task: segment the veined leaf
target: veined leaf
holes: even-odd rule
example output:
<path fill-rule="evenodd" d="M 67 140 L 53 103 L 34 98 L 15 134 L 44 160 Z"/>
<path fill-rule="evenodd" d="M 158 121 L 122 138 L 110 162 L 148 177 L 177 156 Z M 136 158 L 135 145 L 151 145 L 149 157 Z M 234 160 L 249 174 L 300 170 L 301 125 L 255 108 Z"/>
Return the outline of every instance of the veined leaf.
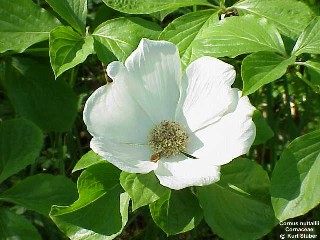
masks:
<path fill-rule="evenodd" d="M 53 206 L 51 211 L 50 216 L 57 226 L 72 240 L 111 240 L 121 233 L 128 219 L 128 213 L 129 195 L 123 192 L 119 182 L 119 178 L 120 170 L 106 162 L 95 164 L 84 170 L 78 179 L 78 186 L 79 196 L 78 200 L 69 206 Z"/>
<path fill-rule="evenodd" d="M 294 64 L 296 58 L 293 56 L 289 58 L 283 57 L 275 53 L 271 52 L 258 52 L 250 55 L 244 58 L 242 65 L 241 72 L 243 80 L 244 87 L 243 88 L 243 94 L 246 95 L 250 94 L 254 92 L 264 85 L 271 82 L 276 80 L 283 76 L 286 72 L 288 66 Z"/>
<path fill-rule="evenodd" d="M 211 6 L 211 4 L 206 0 L 160 0 L 162 1 L 156 0 L 129 0 L 125 1 L 121 0 L 103 0 L 105 4 L 109 6 L 110 7 L 122 12 L 134 14 L 147 14 L 159 11 L 176 8 L 195 5 L 206 5 Z"/>
<path fill-rule="evenodd" d="M 224 239 L 235 239 L 242 240 L 257 239 L 268 233 L 271 230 L 275 223 L 274 213 L 271 205 L 269 191 L 270 182 L 267 172 L 262 169 L 259 165 L 248 159 L 237 159 L 222 167 L 221 172 L 221 178 L 219 182 L 203 187 L 197 187 L 197 195 L 204 212 L 204 218 L 214 232 Z"/>
<path fill-rule="evenodd" d="M 271 180 L 271 189 L 272 203 L 277 217 L 281 222 L 291 218 L 305 214 L 320 203 L 320 189 L 318 186 L 320 179 L 319 171 L 320 167 L 320 131 L 315 131 L 297 138 L 289 144 L 287 148 L 283 152 L 280 159 L 277 163 L 273 172 Z"/>
<path fill-rule="evenodd" d="M 91 150 L 82 156 L 81 158 L 76 164 L 72 172 L 76 172 L 76 171 L 84 169 L 90 167 L 90 166 L 99 163 L 107 161 L 105 160 L 97 154 Z"/>
<path fill-rule="evenodd" d="M 31 1 L 29 0 L 0 0 L 0 53 L 9 50 L 11 50 L 19 52 L 23 52 L 25 49 L 34 44 L 45 40 L 49 38 L 49 32 L 60 24 L 58 20 L 49 13 L 42 9 Z"/>
<path fill-rule="evenodd" d="M 245 15 L 247 16 L 231 17 L 221 20 L 218 24 L 206 29 L 202 32 L 201 37 L 196 40 L 193 45 L 191 60 L 194 60 L 202 56 L 224 57 L 222 56 L 234 57 L 243 54 L 262 51 L 276 52 L 285 55 L 285 48 L 281 36 L 275 27 L 267 22 L 266 19 L 258 18 L 251 15 Z"/>
<path fill-rule="evenodd" d="M 172 235 L 188 231 L 192 229 L 202 220 L 203 216 L 202 210 L 199 205 L 198 201 L 196 197 L 189 188 L 178 191 L 173 191 L 169 192 L 163 196 L 157 201 L 150 204 L 150 209 L 152 217 L 156 224 L 168 235 Z"/>
<path fill-rule="evenodd" d="M 85 61 L 88 55 L 93 54 L 93 40 L 92 36 L 83 37 L 77 33 L 70 27 L 60 26 L 51 31 L 49 40 L 50 44 L 50 48 L 49 52 L 51 64 L 54 71 L 56 77 L 57 77 L 64 72 L 69 69 Z"/>
<path fill-rule="evenodd" d="M 184 68 L 191 62 L 189 57 L 191 54 L 194 41 L 200 37 L 201 33 L 204 29 L 212 27 L 213 24 L 217 24 L 219 20 L 217 12 L 212 10 L 205 10 L 201 11 L 189 13 L 178 18 L 171 22 L 161 33 L 159 39 L 166 40 L 171 42 L 177 45 L 181 59 L 183 67 Z"/>
<path fill-rule="evenodd" d="M 75 29 L 81 34 L 84 34 L 86 21 L 87 13 L 87 0 L 46 0 L 46 1 L 54 10 L 56 12 Z"/>
<path fill-rule="evenodd" d="M 261 17 L 265 18 L 271 23 L 275 25 L 279 30 L 281 34 L 288 36 L 295 40 L 308 24 L 311 19 L 312 19 L 313 15 L 312 11 L 307 5 L 300 1 L 292 0 L 243 0 L 245 1 L 240 1 L 233 6 L 238 10 L 239 13 L 252 14 Z"/>
<path fill-rule="evenodd" d="M 292 52 L 292 54 L 296 55 L 297 56 L 303 53 L 320 54 L 320 17 L 316 17 L 306 28 L 299 37 L 296 43 Z"/>
<path fill-rule="evenodd" d="M 18 172 L 24 168 L 28 165 L 34 163 L 36 158 L 39 154 L 43 144 L 43 138 L 42 131 L 35 125 L 31 122 L 24 119 L 16 119 L 0 122 L 0 183 L 6 179 L 10 176 Z"/>
<path fill-rule="evenodd" d="M 95 42 L 95 49 L 97 53 L 100 60 L 107 64 L 113 60 L 125 61 L 125 60 L 137 46 L 141 39 L 142 38 L 157 39 L 162 29 L 159 25 L 139 18 L 119 18 L 107 21 L 97 27 L 92 35 L 93 35 Z"/>
<path fill-rule="evenodd" d="M 161 197 L 169 193 L 171 190 L 161 185 L 160 185 L 159 181 L 156 177 L 153 172 L 146 174 L 139 174 L 122 172 L 120 176 L 120 182 L 122 186 L 130 196 L 132 200 L 132 209 L 133 211 L 141 207 L 149 204 L 156 201 Z"/>

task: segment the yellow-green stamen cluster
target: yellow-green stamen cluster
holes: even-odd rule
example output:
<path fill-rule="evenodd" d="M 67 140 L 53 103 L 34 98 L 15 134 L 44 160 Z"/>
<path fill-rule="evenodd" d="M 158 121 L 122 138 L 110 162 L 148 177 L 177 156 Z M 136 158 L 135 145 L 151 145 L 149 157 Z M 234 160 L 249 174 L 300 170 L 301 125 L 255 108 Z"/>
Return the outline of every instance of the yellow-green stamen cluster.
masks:
<path fill-rule="evenodd" d="M 174 156 L 182 152 L 184 152 L 188 141 L 188 136 L 186 132 L 177 122 L 164 120 L 158 125 L 150 132 L 149 143 L 150 148 L 152 149 L 153 153 L 158 155 L 162 157 L 169 157 Z"/>

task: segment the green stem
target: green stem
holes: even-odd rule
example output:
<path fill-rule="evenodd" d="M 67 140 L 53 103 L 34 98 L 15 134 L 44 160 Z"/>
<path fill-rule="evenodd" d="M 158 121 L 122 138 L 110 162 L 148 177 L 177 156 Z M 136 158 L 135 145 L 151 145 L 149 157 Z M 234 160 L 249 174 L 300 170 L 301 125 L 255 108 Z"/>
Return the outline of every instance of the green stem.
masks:
<path fill-rule="evenodd" d="M 285 101 L 286 101 L 284 105 L 285 105 L 285 110 L 287 115 L 289 119 L 288 120 L 288 124 L 291 130 L 290 132 L 293 133 L 293 138 L 297 137 L 298 133 L 297 132 L 297 126 L 295 125 L 293 117 L 291 111 L 291 107 L 290 103 L 291 99 L 290 98 L 290 94 L 288 86 L 288 82 L 287 79 L 284 79 L 283 86 L 284 86 L 285 94 Z"/>
<path fill-rule="evenodd" d="M 267 88 L 267 114 L 268 122 L 271 128 L 276 134 L 277 133 L 276 129 L 276 125 L 274 113 L 274 102 L 272 93 L 273 91 L 272 83 L 270 83 L 266 86 Z M 271 169 L 273 169 L 275 165 L 277 156 L 276 155 L 276 149 L 277 135 L 275 134 L 275 135 L 272 140 L 268 142 L 269 147 L 270 151 L 270 163 Z"/>

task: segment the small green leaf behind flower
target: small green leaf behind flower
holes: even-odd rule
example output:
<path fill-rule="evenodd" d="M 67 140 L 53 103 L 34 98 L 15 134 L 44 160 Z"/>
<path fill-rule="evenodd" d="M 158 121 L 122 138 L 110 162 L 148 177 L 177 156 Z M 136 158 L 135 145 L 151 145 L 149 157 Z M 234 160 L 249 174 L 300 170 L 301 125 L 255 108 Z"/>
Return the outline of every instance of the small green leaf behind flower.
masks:
<path fill-rule="evenodd" d="M 190 230 L 194 228 L 199 224 L 203 217 L 203 213 L 198 201 L 197 197 L 192 193 L 190 188 L 186 188 L 178 191 L 171 191 L 162 196 L 161 198 L 154 202 L 149 205 L 152 217 L 156 224 L 168 235 L 173 235 L 185 232 Z"/>
<path fill-rule="evenodd" d="M 129 195 L 132 200 L 132 210 L 134 211 L 139 208 L 147 205 L 152 203 L 156 201 L 163 196 L 169 193 L 171 190 L 161 185 L 160 185 L 159 181 L 156 177 L 153 172 L 146 174 L 142 174 L 130 173 L 122 172 L 120 176 L 120 182 L 122 186 Z"/>

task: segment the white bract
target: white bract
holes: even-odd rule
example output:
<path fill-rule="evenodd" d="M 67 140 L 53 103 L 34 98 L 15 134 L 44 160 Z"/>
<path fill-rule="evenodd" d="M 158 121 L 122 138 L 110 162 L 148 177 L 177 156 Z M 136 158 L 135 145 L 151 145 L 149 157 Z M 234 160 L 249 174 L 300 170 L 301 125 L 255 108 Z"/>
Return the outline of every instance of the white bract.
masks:
<path fill-rule="evenodd" d="M 131 173 L 147 173 L 153 170 L 162 185 L 175 189 L 180 189 L 190 186 L 201 186 L 210 184 L 220 179 L 220 166 L 228 163 L 238 156 L 247 153 L 255 137 L 255 126 L 252 120 L 254 108 L 250 103 L 247 97 L 241 97 L 241 92 L 237 89 L 231 87 L 236 75 L 234 68 L 230 65 L 212 57 L 202 57 L 190 64 L 182 77 L 179 54 L 175 45 L 165 41 L 155 41 L 142 39 L 138 47 L 128 58 L 124 64 L 118 61 L 110 63 L 107 68 L 108 75 L 113 79 L 113 83 L 101 87 L 92 94 L 86 103 L 84 111 L 84 120 L 89 132 L 93 136 L 90 145 L 95 152 L 122 170 Z"/>

